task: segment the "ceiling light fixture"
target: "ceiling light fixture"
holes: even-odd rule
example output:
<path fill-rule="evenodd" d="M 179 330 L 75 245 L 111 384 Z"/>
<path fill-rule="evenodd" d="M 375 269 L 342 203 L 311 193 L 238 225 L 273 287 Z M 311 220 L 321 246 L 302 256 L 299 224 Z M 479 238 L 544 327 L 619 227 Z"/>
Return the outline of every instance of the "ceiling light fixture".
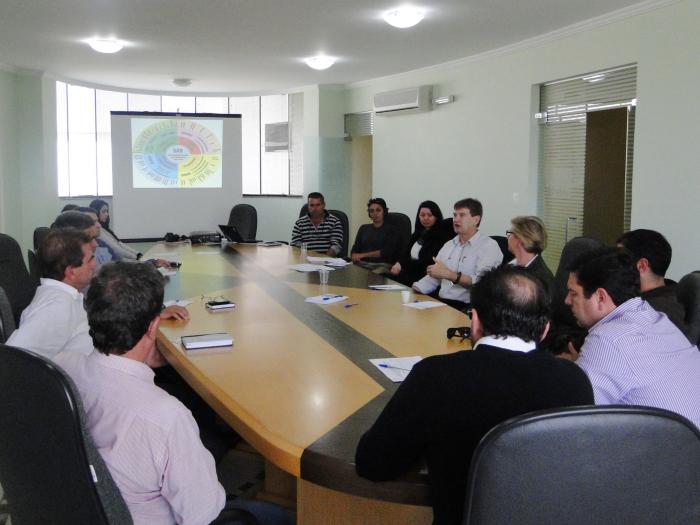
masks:
<path fill-rule="evenodd" d="M 124 42 L 116 39 L 93 38 L 85 40 L 85 41 L 93 50 L 101 53 L 105 53 L 109 54 L 119 52 L 124 46 Z"/>
<path fill-rule="evenodd" d="M 318 56 L 310 57 L 303 60 L 307 65 L 313 69 L 318 70 L 324 70 L 329 68 L 335 63 L 336 58 L 323 55 L 316 55 Z"/>
<path fill-rule="evenodd" d="M 390 25 L 397 28 L 409 28 L 415 26 L 423 19 L 425 14 L 424 11 L 418 8 L 409 6 L 405 6 L 394 9 L 388 11 L 383 14 L 383 19 Z"/>
<path fill-rule="evenodd" d="M 178 87 L 186 87 L 191 85 L 192 81 L 191 79 L 187 78 L 174 78 L 172 81 L 173 84 Z"/>

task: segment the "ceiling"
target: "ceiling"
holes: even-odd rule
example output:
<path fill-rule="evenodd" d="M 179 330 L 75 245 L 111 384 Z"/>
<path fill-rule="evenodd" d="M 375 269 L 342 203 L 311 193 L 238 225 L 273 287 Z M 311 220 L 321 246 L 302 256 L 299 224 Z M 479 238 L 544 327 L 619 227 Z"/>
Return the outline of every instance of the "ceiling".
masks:
<path fill-rule="evenodd" d="M 639 0 L 433 0 L 413 4 L 427 9 L 425 19 L 413 29 L 393 29 L 381 19 L 382 12 L 401 4 L 385 0 L 0 0 L 0 64 L 21 70 L 42 71 L 65 79 L 129 89 L 190 93 L 228 93 L 235 94 L 283 92 L 291 88 L 314 84 L 347 84 L 454 60 L 505 46 L 635 4 Z M 94 36 L 119 38 L 129 43 L 119 54 L 107 55 L 97 54 L 81 41 Z M 325 71 L 311 70 L 301 59 L 321 52 L 338 58 L 336 65 Z M 189 88 L 175 88 L 172 78 L 192 78 Z"/>

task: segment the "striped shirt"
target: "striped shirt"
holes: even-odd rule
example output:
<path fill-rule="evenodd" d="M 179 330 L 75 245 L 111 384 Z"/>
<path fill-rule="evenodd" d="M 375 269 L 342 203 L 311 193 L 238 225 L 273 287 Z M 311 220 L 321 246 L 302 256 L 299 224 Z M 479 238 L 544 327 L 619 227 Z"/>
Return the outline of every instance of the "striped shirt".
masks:
<path fill-rule="evenodd" d="M 340 252 L 343 244 L 343 234 L 342 223 L 338 218 L 326 211 L 325 216 L 321 223 L 317 226 L 313 224 L 308 214 L 305 215 L 297 220 L 294 225 L 292 234 L 291 245 L 298 246 L 302 243 L 308 243 L 307 248 L 312 251 L 323 252 L 327 252 L 331 247 L 336 254 Z"/>
<path fill-rule="evenodd" d="M 593 386 L 596 404 L 621 404 L 651 406 L 669 410 L 685 416 L 700 428 L 700 353 L 665 315 L 654 310 L 647 302 L 638 297 L 626 301 L 590 328 L 577 363 L 587 374 Z"/>

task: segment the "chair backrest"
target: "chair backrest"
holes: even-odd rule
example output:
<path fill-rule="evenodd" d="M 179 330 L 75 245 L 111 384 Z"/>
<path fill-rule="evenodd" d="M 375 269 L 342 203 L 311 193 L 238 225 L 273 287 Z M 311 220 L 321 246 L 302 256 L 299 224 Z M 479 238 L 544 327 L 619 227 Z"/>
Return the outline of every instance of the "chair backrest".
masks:
<path fill-rule="evenodd" d="M 688 336 L 693 344 L 700 344 L 700 272 L 694 272 L 684 276 L 677 285 L 676 290 L 678 301 L 685 307 L 685 321 L 688 327 Z"/>
<path fill-rule="evenodd" d="M 340 251 L 338 255 L 340 257 L 348 257 L 349 226 L 349 221 L 347 216 L 344 211 L 330 209 L 328 212 L 338 218 L 341 222 L 343 234 L 343 243 Z"/>
<path fill-rule="evenodd" d="M 36 253 L 34 250 L 28 249 L 27 251 L 28 259 L 29 273 L 30 277 L 36 284 L 38 286 L 40 282 L 41 273 L 38 258 Z"/>
<path fill-rule="evenodd" d="M 0 233 L 0 286 L 3 287 L 12 307 L 13 315 L 18 325 L 21 313 L 31 301 L 36 290 L 37 284 L 30 276 L 23 259 L 21 250 L 18 243 L 12 237 Z"/>
<path fill-rule="evenodd" d="M 15 329 L 16 325 L 9 300 L 2 287 L 0 287 L 0 343 L 4 343 L 9 337 Z"/>
<path fill-rule="evenodd" d="M 0 344 L 0 444 L 0 482 L 5 492 L 13 525 L 46 523 L 61 524 L 87 523 L 92 524 L 132 524 L 129 511 L 91 439 L 84 425 L 84 414 L 77 390 L 68 377 L 50 361 L 28 351 Z"/>
<path fill-rule="evenodd" d="M 308 204 L 306 203 L 304 204 L 303 204 L 300 210 L 299 215 L 300 218 L 307 214 L 308 214 Z"/>
<path fill-rule="evenodd" d="M 502 253 L 503 257 L 501 265 L 505 265 L 509 263 L 514 257 L 508 249 L 508 240 L 506 236 L 492 235 L 491 238 L 497 242 Z"/>
<path fill-rule="evenodd" d="M 231 210 L 228 222 L 228 225 L 236 227 L 236 228 L 244 240 L 253 240 L 256 238 L 257 230 L 257 213 L 256 208 L 249 204 L 236 204 Z"/>
<path fill-rule="evenodd" d="M 43 240 L 49 232 L 50 228 L 42 226 L 35 228 L 33 235 L 33 247 L 36 252 L 43 241 Z"/>
<path fill-rule="evenodd" d="M 514 418 L 495 427 L 482 439 L 472 458 L 467 486 L 464 525 L 500 525 L 510 523 L 525 525 L 562 523 L 577 525 L 600 523 L 647 524 L 679 524 L 700 523 L 700 432 L 691 422 L 672 412 L 642 407 L 599 406 L 539 411 Z"/>
<path fill-rule="evenodd" d="M 604 246 L 602 242 L 596 239 L 584 237 L 576 237 L 567 242 L 562 251 L 558 268 L 555 274 L 553 291 L 552 296 L 552 318 L 555 325 L 563 325 L 575 327 L 577 324 L 571 310 L 564 302 L 568 292 L 567 283 L 569 275 L 568 267 L 576 258 L 584 253 L 600 248 Z"/>
<path fill-rule="evenodd" d="M 398 254 L 404 254 L 411 236 L 411 220 L 407 215 L 399 212 L 388 212 L 385 218 L 386 223 L 395 227 L 398 231 L 400 240 Z"/>

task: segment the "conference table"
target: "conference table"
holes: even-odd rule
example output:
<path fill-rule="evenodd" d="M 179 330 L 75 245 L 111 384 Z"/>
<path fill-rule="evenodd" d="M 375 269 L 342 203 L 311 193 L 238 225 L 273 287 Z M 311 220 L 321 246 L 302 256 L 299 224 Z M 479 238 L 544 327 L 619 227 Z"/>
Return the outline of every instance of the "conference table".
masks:
<path fill-rule="evenodd" d="M 183 263 L 178 272 L 167 279 L 165 300 L 191 300 L 189 321 L 161 321 L 157 344 L 169 363 L 212 408 L 266 460 L 264 498 L 296 505 L 298 523 L 431 523 L 426 473 L 420 464 L 400 479 L 375 484 L 356 475 L 353 457 L 358 440 L 377 417 L 399 385 L 389 380 L 369 359 L 436 355 L 469 348 L 469 342 L 446 338 L 446 328 L 468 324 L 467 316 L 448 306 L 423 310 L 408 307 L 404 304 L 431 298 L 409 291 L 378 291 L 367 286 L 394 282 L 353 264 L 330 272 L 328 285 L 319 285 L 319 272 L 304 273 L 291 270 L 288 266 L 302 262 L 299 249 L 285 245 L 273 247 L 234 243 L 220 245 L 158 244 L 146 254 Z M 184 351 L 181 336 L 226 331 L 234 337 L 233 348 Z M 220 296 L 237 303 L 235 308 L 211 313 L 204 303 Z M 310 304 L 304 299 L 322 294 L 349 296 L 347 300 L 327 305 Z"/>

